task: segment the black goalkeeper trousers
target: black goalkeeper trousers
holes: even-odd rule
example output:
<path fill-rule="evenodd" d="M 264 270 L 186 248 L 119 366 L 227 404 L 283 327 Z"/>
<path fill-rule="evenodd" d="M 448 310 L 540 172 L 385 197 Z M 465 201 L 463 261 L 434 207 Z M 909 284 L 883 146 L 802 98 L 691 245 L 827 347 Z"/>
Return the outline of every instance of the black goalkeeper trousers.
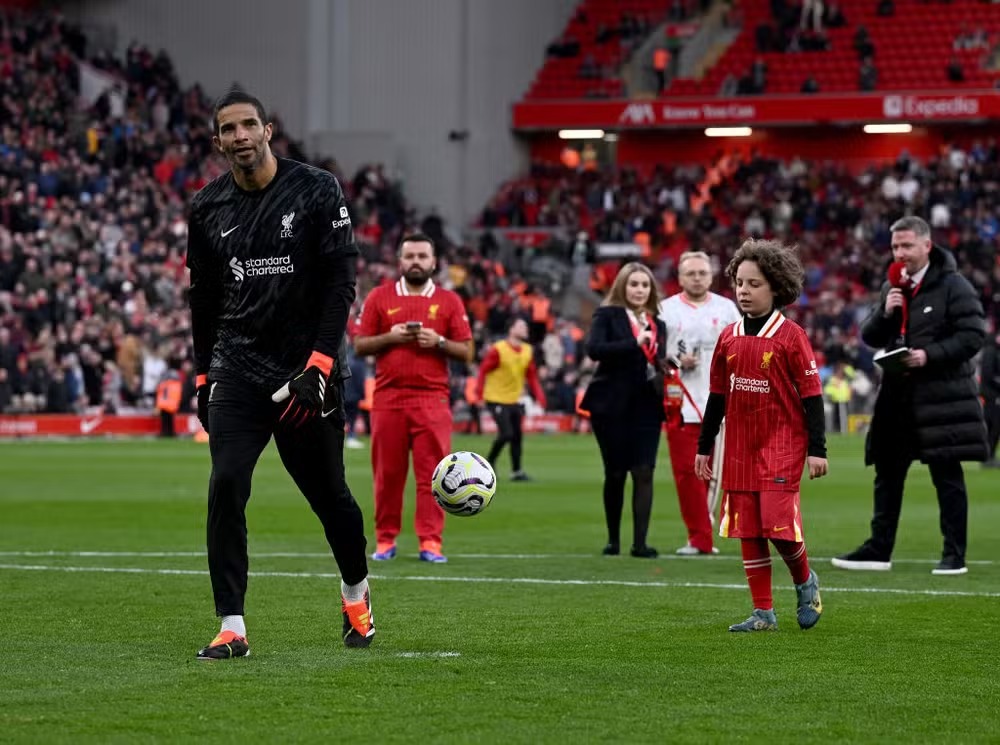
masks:
<path fill-rule="evenodd" d="M 259 457 L 273 435 L 282 463 L 320 521 L 343 580 L 354 585 L 367 576 L 366 543 L 362 513 L 346 483 L 343 460 L 345 419 L 340 396 L 328 417 L 315 416 L 298 428 L 291 428 L 277 422 L 288 403 L 272 403 L 269 392 L 244 382 L 222 381 L 212 384 L 208 418 L 212 470 L 209 487 L 207 533 L 208 561 L 217 615 L 243 615 L 248 573 L 246 506 L 250 497 L 252 476 Z M 335 395 L 337 389 L 330 387 L 328 396 Z"/>

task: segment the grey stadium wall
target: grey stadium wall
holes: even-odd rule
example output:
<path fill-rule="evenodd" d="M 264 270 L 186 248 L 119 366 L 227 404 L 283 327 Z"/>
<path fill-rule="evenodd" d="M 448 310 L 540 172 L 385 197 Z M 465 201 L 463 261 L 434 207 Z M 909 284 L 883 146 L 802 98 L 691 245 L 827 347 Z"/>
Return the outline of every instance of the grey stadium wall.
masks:
<path fill-rule="evenodd" d="M 236 81 L 256 94 L 279 115 L 291 134 L 307 143 L 311 152 L 334 156 L 348 173 L 362 163 L 378 161 L 401 172 L 407 194 L 421 209 L 435 208 L 457 228 L 473 218 L 500 182 L 526 167 L 527 155 L 510 133 L 510 105 L 521 97 L 544 59 L 544 48 L 563 28 L 578 0 L 284 0 L 68 0 L 60 4 L 68 19 L 115 30 L 116 50 L 120 55 L 132 40 L 169 52 L 184 86 L 199 81 L 210 95 L 218 95 Z M 449 140 L 451 131 L 468 131 L 465 141 Z"/>

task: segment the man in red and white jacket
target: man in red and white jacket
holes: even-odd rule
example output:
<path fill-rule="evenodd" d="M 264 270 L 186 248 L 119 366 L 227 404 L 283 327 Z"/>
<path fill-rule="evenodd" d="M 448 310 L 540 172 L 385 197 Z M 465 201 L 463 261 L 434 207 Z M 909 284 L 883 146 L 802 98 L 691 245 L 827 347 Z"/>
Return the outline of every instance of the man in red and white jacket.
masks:
<path fill-rule="evenodd" d="M 713 278 L 712 265 L 707 254 L 697 251 L 682 253 L 678 263 L 678 273 L 682 291 L 661 302 L 659 316 L 667 326 L 667 358 L 676 369 L 673 377 L 666 380 L 667 436 L 672 467 L 682 516 L 688 532 L 688 542 L 675 552 L 686 557 L 719 553 L 713 545 L 712 512 L 717 504 L 722 460 L 720 439 L 714 461 L 714 476 L 709 485 L 695 474 L 694 465 L 700 428 L 709 392 L 709 367 L 718 337 L 724 328 L 740 319 L 740 313 L 732 301 L 709 291 Z"/>

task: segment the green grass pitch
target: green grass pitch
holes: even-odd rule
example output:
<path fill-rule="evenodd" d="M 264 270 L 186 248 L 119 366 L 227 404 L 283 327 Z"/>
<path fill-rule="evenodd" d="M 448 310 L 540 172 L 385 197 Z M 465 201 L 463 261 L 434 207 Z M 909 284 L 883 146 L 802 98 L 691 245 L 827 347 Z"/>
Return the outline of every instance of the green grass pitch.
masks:
<path fill-rule="evenodd" d="M 865 536 L 870 515 L 872 470 L 863 468 L 859 438 L 832 438 L 830 477 L 802 485 L 806 541 L 821 583 L 825 612 L 816 629 L 802 633 L 795 624 L 794 589 L 780 559 L 773 568 L 779 632 L 736 636 L 725 628 L 749 615 L 750 603 L 735 542 L 720 539 L 719 557 L 682 559 L 670 555 L 684 540 L 665 445 L 661 448 L 650 541 L 665 555 L 654 561 L 598 555 L 605 542 L 597 446 L 589 436 L 534 436 L 526 440 L 526 467 L 536 481 L 510 484 L 507 455 L 502 456 L 499 492 L 488 510 L 475 518 L 447 518 L 445 566 L 417 562 L 410 493 L 398 559 L 370 565 L 377 638 L 369 650 L 345 650 L 340 642 L 339 581 L 317 522 L 269 447 L 258 466 L 248 514 L 252 571 L 247 611 L 251 658 L 213 663 L 197 662 L 193 654 L 217 632 L 204 556 L 204 517 L 209 466 L 207 447 L 187 441 L 0 443 L 0 742 L 268 742 L 459 743 L 1000 742 L 1000 677 L 996 661 L 1000 624 L 1000 473 L 967 465 L 970 500 L 969 575 L 931 577 L 941 547 L 935 496 L 925 467 L 911 470 L 892 572 L 850 573 L 831 568 L 828 557 L 855 547 Z M 373 546 L 371 476 L 367 450 L 347 452 L 348 478 L 362 506 Z M 488 450 L 488 438 L 456 437 L 455 449 Z M 631 520 L 627 507 L 622 539 L 628 543 Z"/>

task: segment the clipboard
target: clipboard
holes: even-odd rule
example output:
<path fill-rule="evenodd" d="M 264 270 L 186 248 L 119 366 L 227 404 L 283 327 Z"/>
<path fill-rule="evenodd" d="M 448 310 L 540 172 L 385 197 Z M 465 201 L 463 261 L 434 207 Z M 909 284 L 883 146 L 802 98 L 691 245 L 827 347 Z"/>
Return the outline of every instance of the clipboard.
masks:
<path fill-rule="evenodd" d="M 910 351 L 909 347 L 901 347 L 890 350 L 884 349 L 877 352 L 873 357 L 873 361 L 881 367 L 885 372 L 892 373 L 897 373 L 909 371 L 910 369 L 905 362 Z"/>

